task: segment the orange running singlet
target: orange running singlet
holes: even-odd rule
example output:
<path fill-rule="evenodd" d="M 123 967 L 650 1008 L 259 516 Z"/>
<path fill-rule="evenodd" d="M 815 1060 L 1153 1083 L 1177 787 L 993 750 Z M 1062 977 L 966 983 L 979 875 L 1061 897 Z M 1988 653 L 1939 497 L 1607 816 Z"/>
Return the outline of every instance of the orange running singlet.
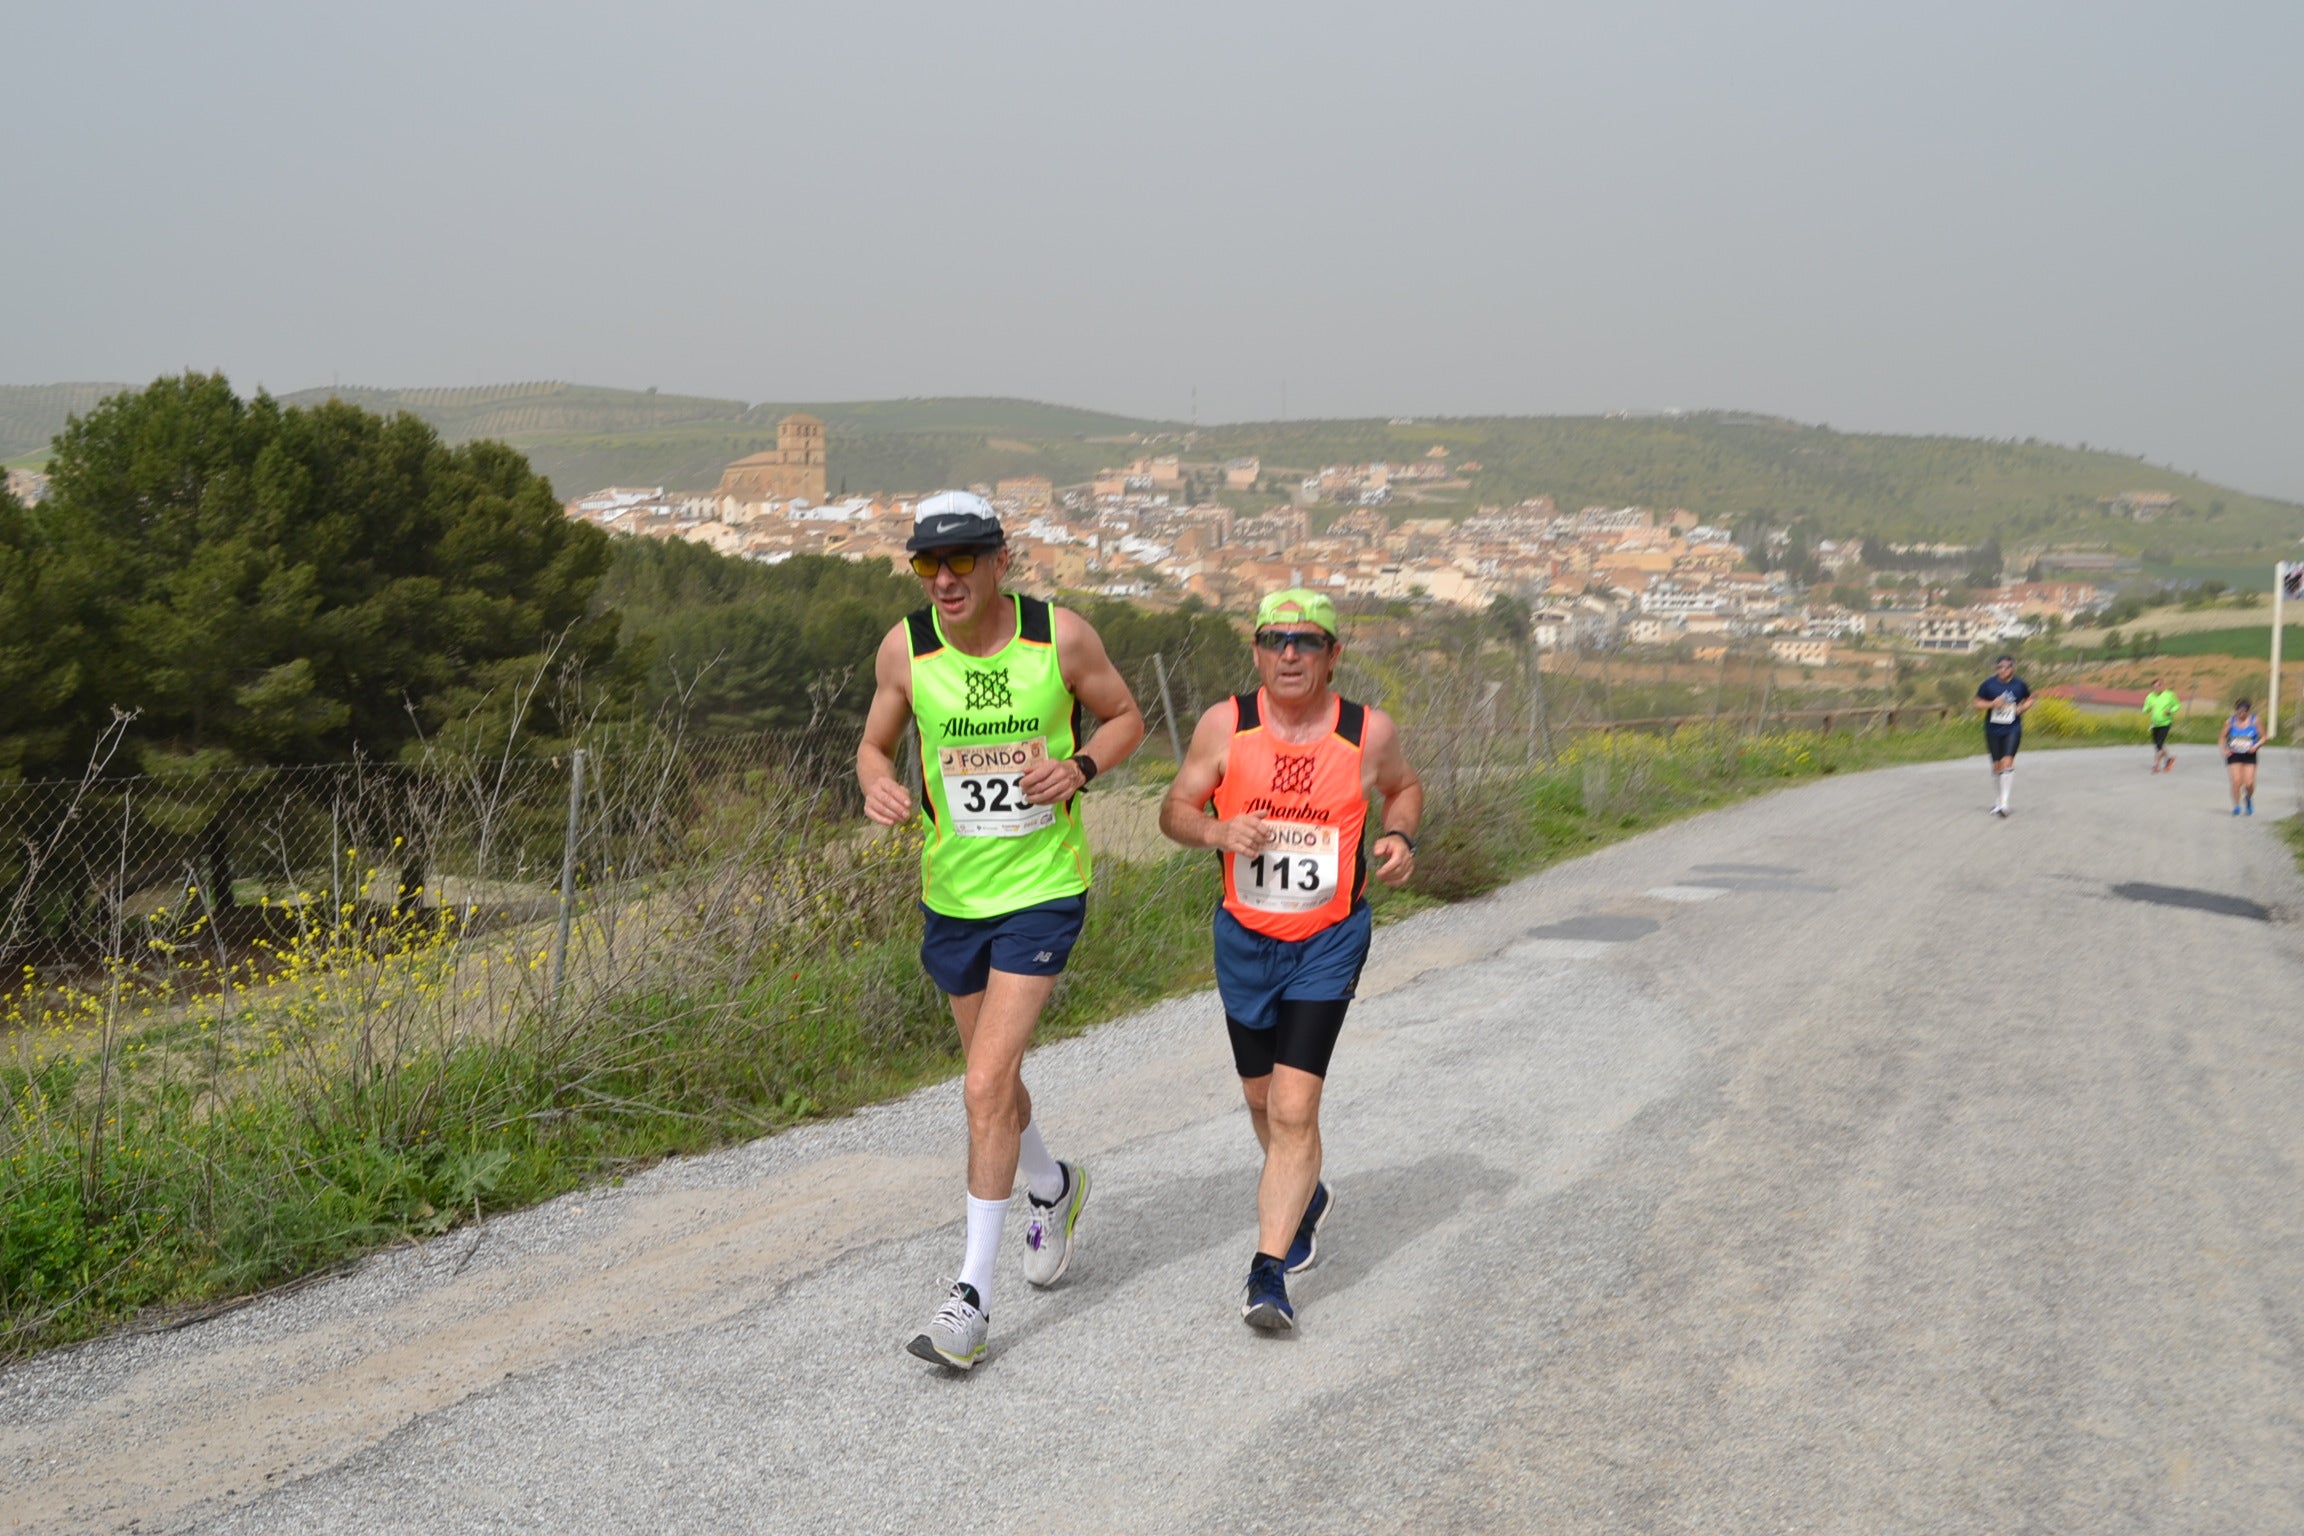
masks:
<path fill-rule="evenodd" d="M 1366 707 L 1338 696 L 1332 730 L 1314 746 L 1279 742 L 1262 727 L 1262 691 L 1235 696 L 1236 721 L 1223 776 L 1211 799 L 1217 815 L 1225 820 L 1252 812 L 1265 816 L 1276 839 L 1261 855 L 1220 854 L 1224 883 L 1224 908 L 1248 930 L 1286 942 L 1306 939 L 1352 914 L 1366 882 L 1362 840 L 1367 807 L 1362 781 L 1362 741 L 1366 720 Z"/>

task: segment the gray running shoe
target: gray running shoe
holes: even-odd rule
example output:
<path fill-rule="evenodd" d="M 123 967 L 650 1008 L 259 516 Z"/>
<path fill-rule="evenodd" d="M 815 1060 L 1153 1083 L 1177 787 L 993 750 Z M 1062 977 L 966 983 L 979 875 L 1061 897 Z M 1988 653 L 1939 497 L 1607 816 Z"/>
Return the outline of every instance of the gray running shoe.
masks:
<path fill-rule="evenodd" d="M 985 1358 L 989 1316 L 980 1307 L 980 1296 L 973 1286 L 956 1281 L 925 1333 L 918 1336 L 907 1346 L 909 1353 L 921 1359 L 966 1371 Z"/>
<path fill-rule="evenodd" d="M 1024 1239 L 1027 1250 L 1024 1262 L 1025 1279 L 1037 1288 L 1054 1285 L 1066 1273 L 1072 1249 L 1072 1234 L 1089 1193 L 1089 1179 L 1083 1167 L 1074 1163 L 1059 1163 L 1066 1175 L 1066 1188 L 1054 1203 L 1043 1204 L 1028 1194 Z"/>

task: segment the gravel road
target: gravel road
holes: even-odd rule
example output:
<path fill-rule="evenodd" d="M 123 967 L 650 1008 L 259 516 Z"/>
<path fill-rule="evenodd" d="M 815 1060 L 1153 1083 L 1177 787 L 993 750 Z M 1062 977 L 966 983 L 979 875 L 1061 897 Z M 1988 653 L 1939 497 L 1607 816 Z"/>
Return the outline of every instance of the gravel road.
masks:
<path fill-rule="evenodd" d="M 953 1377 L 904 1355 L 959 1255 L 961 1123 L 955 1084 L 376 1257 L 351 1275 L 174 1333 L 105 1341 L 0 1374 L 0 1530 L 276 1532 L 1248 1532 L 1427 1531 L 2291 1533 L 2304 1529 L 2304 1063 L 2294 998 L 2304 982 L 2304 885 L 2269 820 L 2297 805 L 2297 763 L 2267 753 L 2265 816 L 2231 820 L 2208 752 L 2154 778 L 2142 748 L 2026 754 L 2010 821 L 1991 819 L 1980 757 L 1819 782 L 1650 834 L 1469 903 L 1385 929 L 1332 1073 L 1325 1132 L 1339 1203 L 1289 1341 L 1256 1337 L 1237 1322 L 1237 1288 L 1254 1241 L 1254 1152 L 1211 997 L 1186 998 L 1034 1054 L 1027 1070 L 1052 1144 L 1097 1177 L 1068 1281 L 1039 1294 L 1005 1261 L 988 1364 Z"/>

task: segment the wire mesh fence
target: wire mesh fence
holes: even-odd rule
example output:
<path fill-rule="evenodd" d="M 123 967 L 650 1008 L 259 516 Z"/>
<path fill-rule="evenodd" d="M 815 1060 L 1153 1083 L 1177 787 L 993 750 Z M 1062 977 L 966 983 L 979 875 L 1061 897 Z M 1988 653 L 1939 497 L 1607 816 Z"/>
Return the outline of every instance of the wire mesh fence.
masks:
<path fill-rule="evenodd" d="M 555 918 L 579 892 L 590 900 L 690 864 L 710 837 L 725 833 L 729 805 L 756 802 L 772 779 L 778 804 L 766 819 L 784 825 L 800 807 L 817 823 L 851 803 L 849 733 L 826 731 L 711 739 L 637 729 L 541 756 L 509 751 L 487 759 L 434 754 L 411 764 L 352 762 L 161 775 L 125 774 L 0 786 L 0 967 L 74 970 L 136 958 L 154 934 L 198 919 L 227 953 L 308 922 L 375 927 L 434 917 L 474 934 Z"/>
<path fill-rule="evenodd" d="M 153 954 L 151 935 L 201 921 L 211 950 L 230 956 L 302 923 L 375 928 L 429 916 L 476 934 L 558 922 L 683 871 L 693 872 L 768 833 L 786 853 L 822 841 L 831 825 L 854 826 L 853 726 L 709 739 L 657 727 L 603 731 L 582 745 L 465 757 L 438 751 L 408 764 L 366 761 L 135 774 L 95 772 L 80 780 L 0 784 L 0 970 L 75 971 Z M 1553 760 L 1568 743 L 1594 732 L 1670 732 L 1694 723 L 1757 732 L 1776 725 L 1863 730 L 1933 722 L 1943 707 L 1890 699 L 1883 690 L 1777 696 L 1777 667 L 1743 666 L 1732 691 L 1724 658 L 1711 688 L 1661 685 L 1607 651 L 1544 652 L 1491 645 L 1453 653 L 1428 642 L 1351 645 L 1336 679 L 1341 692 L 1387 705 L 1414 734 L 1418 758 L 1441 806 L 1454 783 Z M 1255 686 L 1252 669 L 1235 679 L 1196 656 L 1151 654 L 1124 669 L 1147 715 L 1149 734 L 1130 778 L 1165 777 L 1215 688 Z M 917 791 L 918 758 L 908 742 L 903 769 Z"/>
<path fill-rule="evenodd" d="M 519 743 L 495 754 L 161 775 L 99 771 L 82 780 L 0 787 L 0 1217 L 37 1209 L 53 1240 L 0 1254 L 0 1356 L 159 1300 L 235 1293 L 401 1236 L 421 1236 L 665 1152 L 713 1144 L 886 1095 L 952 1068 L 949 1012 L 917 964 L 920 828 L 868 825 L 854 780 L 854 723 L 773 735 L 702 738 L 660 725 L 594 730 L 579 745 Z M 1347 652 L 1340 688 L 1394 711 L 1430 791 L 1415 884 L 1432 895 L 1470 894 L 1511 873 L 1549 832 L 1528 823 L 1562 796 L 1597 815 L 1674 790 L 1673 774 L 1731 776 L 1799 755 L 1781 731 L 1742 737 L 1722 710 L 1720 752 L 1659 751 L 1655 691 L 1569 669 L 1539 671 L 1525 652 L 1366 644 Z M 1157 829 L 1161 790 L 1200 710 L 1255 679 L 1162 656 L 1127 667 L 1151 726 L 1147 748 L 1087 797 L 1096 873 L 1083 952 L 1050 999 L 1050 1027 L 1074 1027 L 1204 979 L 1216 871 L 1205 857 L 1180 857 Z M 1783 711 L 1753 699 L 1754 726 Z M 902 768 L 918 792 L 918 752 Z"/>

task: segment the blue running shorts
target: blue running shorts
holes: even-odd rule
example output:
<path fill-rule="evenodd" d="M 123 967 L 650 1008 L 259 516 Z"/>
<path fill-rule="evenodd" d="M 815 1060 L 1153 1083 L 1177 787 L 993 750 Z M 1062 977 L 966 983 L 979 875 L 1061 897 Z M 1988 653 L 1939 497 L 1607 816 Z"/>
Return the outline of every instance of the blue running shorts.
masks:
<path fill-rule="evenodd" d="M 1254 933 L 1219 906 L 1214 921 L 1215 967 L 1219 992 L 1227 1017 L 1248 1029 L 1267 1029 L 1277 1024 L 1280 1001 L 1336 1001 L 1352 999 L 1371 944 L 1372 912 L 1364 901 L 1341 922 L 1301 941 L 1284 941 Z"/>
<path fill-rule="evenodd" d="M 968 996 L 985 991 L 991 969 L 1017 975 L 1044 976 L 1061 974 L 1082 931 L 1087 903 L 1084 894 L 1049 901 L 992 918 L 972 919 L 944 916 L 922 906 L 925 919 L 920 955 L 923 968 L 940 990 L 951 996 Z"/>
<path fill-rule="evenodd" d="M 2014 757 L 2020 747 L 2022 728 L 2019 724 L 2005 726 L 1987 726 L 1985 734 L 1988 755 L 1995 761 Z"/>

